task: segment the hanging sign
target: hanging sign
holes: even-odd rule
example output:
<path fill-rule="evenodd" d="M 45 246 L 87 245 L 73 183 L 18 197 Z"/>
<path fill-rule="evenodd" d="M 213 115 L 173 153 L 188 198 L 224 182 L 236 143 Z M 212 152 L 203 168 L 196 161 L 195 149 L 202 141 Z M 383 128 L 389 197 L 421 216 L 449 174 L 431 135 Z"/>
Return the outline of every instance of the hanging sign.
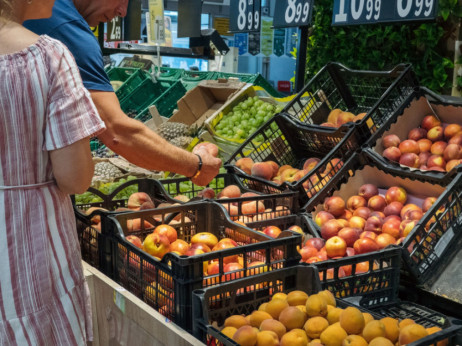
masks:
<path fill-rule="evenodd" d="M 230 31 L 235 33 L 240 32 L 260 32 L 261 12 L 261 0 L 230 0 Z"/>
<path fill-rule="evenodd" d="M 334 0 L 334 4 L 332 20 L 332 25 L 351 25 L 362 24 L 385 23 L 409 21 L 435 20 L 437 13 L 437 8 L 438 0 Z"/>
<path fill-rule="evenodd" d="M 149 43 L 161 44 L 165 42 L 165 32 L 164 11 L 163 0 L 149 0 L 149 30 L 148 39 Z"/>
<path fill-rule="evenodd" d="M 313 0 L 276 0 L 274 16 L 273 21 L 273 25 L 275 28 L 294 27 L 306 26 L 310 25 L 312 16 Z"/>

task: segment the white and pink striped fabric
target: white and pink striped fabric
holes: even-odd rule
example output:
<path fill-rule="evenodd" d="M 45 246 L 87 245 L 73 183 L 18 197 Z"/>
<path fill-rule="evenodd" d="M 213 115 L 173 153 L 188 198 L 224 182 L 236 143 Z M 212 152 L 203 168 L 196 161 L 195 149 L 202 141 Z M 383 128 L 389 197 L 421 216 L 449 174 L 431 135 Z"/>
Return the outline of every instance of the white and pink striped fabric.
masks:
<path fill-rule="evenodd" d="M 102 132 L 104 124 L 99 117 L 87 91 L 83 87 L 74 59 L 62 43 L 42 35 L 35 44 L 19 52 L 0 56 L 0 345 L 85 345 L 92 332 L 88 306 L 88 289 L 83 274 L 80 252 L 71 202 L 69 196 L 61 193 L 55 183 L 26 188 L 23 186 L 44 183 L 54 180 L 48 151 L 64 147 L 81 139 Z"/>

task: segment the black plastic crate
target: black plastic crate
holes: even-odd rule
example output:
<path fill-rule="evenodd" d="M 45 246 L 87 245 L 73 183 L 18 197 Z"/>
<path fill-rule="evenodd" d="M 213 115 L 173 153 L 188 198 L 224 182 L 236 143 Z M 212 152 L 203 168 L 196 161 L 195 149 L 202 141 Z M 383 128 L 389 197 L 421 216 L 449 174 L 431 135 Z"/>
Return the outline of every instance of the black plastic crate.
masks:
<path fill-rule="evenodd" d="M 430 191 L 442 190 L 436 201 L 418 222 L 402 243 L 402 252 L 404 267 L 402 274 L 405 279 L 419 284 L 430 285 L 437 278 L 439 273 L 453 257 L 458 249 L 455 245 L 460 243 L 462 238 L 461 224 L 462 200 L 462 176 L 460 172 L 449 184 L 444 180 L 436 178 L 432 181 L 423 181 L 410 172 L 384 167 L 375 161 L 370 156 L 363 154 L 356 154 L 347 161 L 324 189 L 303 208 L 310 214 L 318 208 L 318 210 L 326 198 L 332 196 L 345 184 L 351 186 L 353 177 L 357 176 L 358 181 L 365 183 L 386 179 L 393 184 L 404 187 L 408 191 L 412 184 L 418 187 L 420 195 L 429 196 Z M 368 177 L 363 176 L 358 172 L 365 169 L 369 170 Z M 383 188 L 388 188 L 390 183 L 375 184 Z M 437 211 L 444 207 L 444 211 Z M 313 221 L 313 227 L 317 227 Z"/>
<path fill-rule="evenodd" d="M 311 228 L 309 216 L 305 213 L 298 213 L 279 217 L 275 219 L 270 219 L 258 221 L 254 221 L 246 223 L 247 227 L 254 229 L 258 231 L 263 231 L 266 227 L 271 226 L 276 226 L 282 230 L 286 230 L 290 227 L 295 225 L 300 227 L 305 234 L 305 238 L 307 239 L 311 237 L 320 237 L 316 230 L 313 232 Z"/>
<path fill-rule="evenodd" d="M 292 266 L 298 263 L 300 257 L 296 248 L 301 244 L 301 235 L 286 231 L 280 239 L 274 239 L 231 221 L 227 216 L 224 208 L 215 202 L 204 201 L 169 207 L 112 215 L 104 218 L 102 234 L 106 239 L 106 249 L 111 249 L 105 256 L 104 273 L 116 281 L 184 329 L 191 331 L 192 325 L 192 307 L 191 302 L 193 290 L 220 284 L 224 281 L 255 274 L 263 271 Z M 192 256 L 180 256 L 174 253 L 168 253 L 160 260 L 141 250 L 125 239 L 128 234 L 136 235 L 142 240 L 153 231 L 154 226 L 164 223 L 168 223 L 177 230 L 179 239 L 189 242 L 193 235 L 200 232 L 209 232 L 220 238 L 231 238 L 240 245 L 236 247 Z M 242 257 L 242 269 L 224 272 L 226 259 L 232 256 Z M 152 227 L 143 227 L 140 231 L 128 233 L 127 229 L 128 221 L 139 218 L 143 226 L 147 220 Z M 211 261 L 218 261 L 218 274 L 206 275 L 204 265 Z M 255 266 L 249 264 L 253 262 L 262 262 Z"/>
<path fill-rule="evenodd" d="M 287 190 L 278 194 L 273 194 L 263 193 L 251 190 L 242 185 L 241 181 L 232 173 L 219 173 L 211 182 L 207 187 L 212 188 L 215 193 L 215 198 L 226 186 L 233 185 L 238 186 L 242 193 L 252 193 L 256 196 L 229 198 L 216 198 L 212 200 L 224 206 L 233 220 L 239 220 L 246 223 L 270 219 L 298 212 L 300 208 L 298 196 L 298 192 Z M 191 199 L 197 200 L 202 198 L 197 195 L 205 188 L 191 183 L 189 178 L 175 178 L 171 179 L 163 179 L 159 181 L 166 190 L 165 194 L 173 198 L 179 193 Z M 261 207 L 256 209 L 255 213 L 243 208 L 243 205 L 250 202 L 254 202 Z M 250 177 L 249 180 L 257 181 Z"/>
<path fill-rule="evenodd" d="M 336 108 L 356 114 L 367 113 L 363 118 L 355 123 L 358 128 L 359 137 L 362 141 L 366 140 L 382 126 L 395 112 L 397 107 L 404 102 L 419 84 L 410 64 L 402 64 L 389 71 L 378 71 L 356 70 L 350 69 L 336 62 L 330 62 L 319 71 L 305 86 L 293 100 L 286 105 L 282 112 L 286 113 L 302 122 L 321 128 L 320 124 L 326 122 L 330 111 Z M 346 126 L 342 124 L 341 129 Z"/>
<path fill-rule="evenodd" d="M 342 165 L 342 161 L 360 148 L 361 143 L 357 140 L 355 127 L 348 127 L 347 131 L 328 128 L 313 129 L 309 126 L 297 122 L 283 114 L 277 114 L 250 137 L 242 145 L 231 157 L 225 165 L 229 172 L 234 173 L 244 186 L 253 190 L 269 193 L 279 193 L 287 189 L 299 192 L 300 205 L 304 205 L 321 189 Z M 252 177 L 235 166 L 236 162 L 243 157 L 249 157 L 255 162 L 261 162 L 270 160 L 276 162 L 279 166 L 290 165 L 295 168 L 302 168 L 306 159 L 313 157 L 320 159 L 316 167 L 296 182 L 285 182 L 281 184 L 256 177 Z"/>
<path fill-rule="evenodd" d="M 99 218 L 100 220 L 117 209 L 127 206 L 128 199 L 119 197 L 122 190 L 129 189 L 134 192 L 143 192 L 147 193 L 155 204 L 164 203 L 176 203 L 177 201 L 170 198 L 165 192 L 162 186 L 157 180 L 144 178 L 145 179 L 134 179 L 126 182 L 119 186 L 109 194 L 105 194 L 97 189 L 90 187 L 86 192 L 93 195 L 101 201 L 81 204 L 75 204 L 75 196 L 73 197 L 74 205 L 74 213 L 76 218 L 77 232 L 80 242 L 82 258 L 91 265 L 100 270 L 101 264 L 101 252 L 102 248 L 98 246 L 100 244 L 101 224 L 92 222 L 92 218 Z M 97 209 L 88 215 L 84 211 L 92 207 L 104 208 L 110 211 L 106 212 Z"/>
<path fill-rule="evenodd" d="M 193 296 L 193 335 L 207 345 L 237 345 L 234 341 L 220 332 L 219 327 L 223 325 L 226 318 L 235 314 L 248 314 L 257 309 L 259 305 L 270 300 L 273 295 L 280 292 L 287 293 L 294 290 L 301 290 L 310 295 L 318 292 L 322 289 L 319 284 L 314 266 L 298 266 L 260 274 L 252 278 L 241 279 L 231 283 L 194 291 Z M 461 326 L 454 323 L 455 321 L 421 306 L 406 302 L 395 301 L 386 307 L 378 308 L 375 312 L 359 306 L 360 311 L 371 313 L 376 320 L 386 316 L 397 318 L 413 318 L 427 326 L 440 326 L 443 330 L 410 344 L 414 346 L 432 345 L 439 341 L 449 338 L 450 344 L 454 344 L 455 337 Z M 351 302 L 337 299 L 337 306 L 344 308 L 352 306 Z M 433 322 L 429 314 L 438 315 L 442 320 Z M 425 316 L 418 316 L 418 312 L 422 312 Z M 410 309 L 414 314 L 408 313 Z"/>
<path fill-rule="evenodd" d="M 371 137 L 364 146 L 364 149 L 378 162 L 385 166 L 406 171 L 416 176 L 421 180 L 433 181 L 436 179 L 445 180 L 448 184 L 461 169 L 460 165 L 454 168 L 449 172 L 441 172 L 429 170 L 425 171 L 408 167 L 387 159 L 382 156 L 383 151 L 382 138 L 386 135 L 395 131 L 399 131 L 401 141 L 407 139 L 407 132 L 413 128 L 419 127 L 421 120 L 427 115 L 435 112 L 440 120 L 444 123 L 458 123 L 462 125 L 461 117 L 462 115 L 462 100 L 436 94 L 432 91 L 424 87 L 420 87 L 415 89 L 414 93 L 404 102 L 390 119 L 375 133 Z"/>

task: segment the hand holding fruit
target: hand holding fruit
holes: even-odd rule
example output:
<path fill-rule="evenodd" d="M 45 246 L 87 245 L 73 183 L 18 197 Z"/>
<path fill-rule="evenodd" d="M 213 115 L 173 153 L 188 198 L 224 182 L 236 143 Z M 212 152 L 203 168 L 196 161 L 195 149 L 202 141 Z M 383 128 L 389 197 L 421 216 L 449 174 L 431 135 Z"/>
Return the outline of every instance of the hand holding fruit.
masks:
<path fill-rule="evenodd" d="M 195 178 L 190 180 L 195 184 L 201 186 L 205 186 L 217 175 L 222 164 L 222 160 L 213 155 L 214 151 L 213 152 L 210 146 L 207 147 L 203 145 L 197 149 L 193 150 L 193 153 L 199 155 L 202 160 L 202 166 L 200 170 L 200 174 Z M 218 155 L 218 150 L 216 150 L 216 155 Z M 212 144 L 216 149 L 216 146 L 211 143 Z"/>

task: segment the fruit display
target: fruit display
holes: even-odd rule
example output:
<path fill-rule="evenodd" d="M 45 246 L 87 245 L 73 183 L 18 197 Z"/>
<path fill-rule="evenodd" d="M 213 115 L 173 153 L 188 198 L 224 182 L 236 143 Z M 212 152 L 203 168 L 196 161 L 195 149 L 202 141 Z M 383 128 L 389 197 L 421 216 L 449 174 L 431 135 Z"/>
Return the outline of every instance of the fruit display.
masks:
<path fill-rule="evenodd" d="M 225 113 L 221 119 L 215 126 L 215 131 L 218 136 L 236 141 L 242 141 L 248 138 L 252 134 L 264 123 L 273 117 L 277 113 L 281 111 L 282 107 L 272 104 L 261 99 L 257 96 L 249 97 L 235 105 L 229 112 Z M 264 137 L 257 137 L 256 141 L 262 141 Z"/>
<path fill-rule="evenodd" d="M 408 133 L 406 138 L 400 138 L 394 134 L 387 134 L 382 138 L 383 156 L 390 161 L 397 162 L 402 165 L 417 169 L 444 172 L 448 172 L 457 166 L 462 162 L 462 126 L 456 123 L 442 123 L 435 115 L 431 114 L 423 117 L 420 127 L 412 128 Z"/>

